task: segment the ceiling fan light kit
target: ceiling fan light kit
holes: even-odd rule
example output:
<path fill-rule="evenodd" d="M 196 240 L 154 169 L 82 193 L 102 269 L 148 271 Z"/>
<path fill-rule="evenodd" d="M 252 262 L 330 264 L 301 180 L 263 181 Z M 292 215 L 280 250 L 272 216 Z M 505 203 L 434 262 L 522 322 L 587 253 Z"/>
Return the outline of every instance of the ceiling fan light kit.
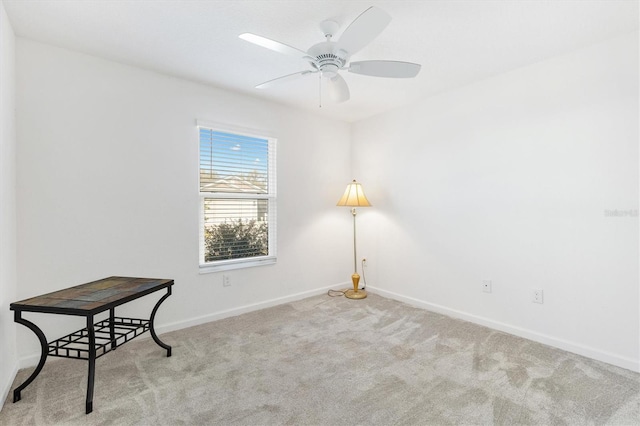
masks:
<path fill-rule="evenodd" d="M 349 100 L 350 96 L 348 85 L 339 72 L 345 70 L 352 73 L 377 77 L 394 78 L 411 78 L 416 76 L 420 70 L 421 65 L 409 62 L 382 60 L 373 60 L 353 62 L 349 62 L 351 56 L 367 45 L 384 30 L 391 20 L 391 16 L 379 8 L 370 7 L 361 14 L 347 27 L 338 41 L 331 40 L 340 27 L 336 21 L 326 20 L 320 23 L 320 28 L 326 40 L 310 47 L 306 52 L 274 40 L 250 33 L 242 33 L 239 37 L 244 40 L 279 53 L 299 58 L 308 62 L 311 68 L 264 82 L 255 87 L 263 90 L 277 84 L 296 79 L 311 74 L 319 74 L 328 82 L 330 98 L 338 103 Z"/>

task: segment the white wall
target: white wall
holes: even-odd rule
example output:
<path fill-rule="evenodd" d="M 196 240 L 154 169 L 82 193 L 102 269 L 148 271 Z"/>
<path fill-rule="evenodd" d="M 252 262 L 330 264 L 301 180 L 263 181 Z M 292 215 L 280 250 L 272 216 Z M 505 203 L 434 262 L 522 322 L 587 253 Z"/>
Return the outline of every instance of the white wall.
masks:
<path fill-rule="evenodd" d="M 174 294 L 163 305 L 156 317 L 161 331 L 213 319 L 255 304 L 265 306 L 300 293 L 310 294 L 346 281 L 350 278 L 349 245 L 350 217 L 334 205 L 350 179 L 350 126 L 272 103 L 18 38 L 16 50 L 17 83 L 18 185 L 18 298 L 24 298 L 112 275 L 175 278 Z M 271 131 L 278 137 L 278 264 L 228 272 L 232 287 L 223 287 L 221 274 L 198 274 L 198 144 L 196 119 Z M 58 337 L 83 323 L 80 319 L 48 317 L 44 329 L 48 338 Z M 37 353 L 37 341 L 29 330 L 17 330 L 21 358 Z M 141 317 L 147 316 L 160 294 L 126 306 L 123 312 Z"/>
<path fill-rule="evenodd" d="M 9 305 L 15 299 L 16 289 L 16 192 L 15 188 L 16 176 L 16 156 L 15 111 L 15 40 L 14 33 L 5 11 L 4 6 L 0 1 L 0 349 L 0 408 L 4 402 L 17 369 L 17 356 L 15 327 Z"/>
<path fill-rule="evenodd" d="M 640 371 L 638 300 L 638 217 L 605 217 L 605 210 L 638 210 L 638 33 L 634 33 L 464 87 L 355 124 L 353 128 L 354 168 L 375 208 L 359 216 L 360 253 L 369 258 L 369 283 L 384 294 Z M 544 305 L 531 303 L 531 289 L 544 289 Z M 481 292 L 481 280 L 493 281 L 493 294 Z"/>

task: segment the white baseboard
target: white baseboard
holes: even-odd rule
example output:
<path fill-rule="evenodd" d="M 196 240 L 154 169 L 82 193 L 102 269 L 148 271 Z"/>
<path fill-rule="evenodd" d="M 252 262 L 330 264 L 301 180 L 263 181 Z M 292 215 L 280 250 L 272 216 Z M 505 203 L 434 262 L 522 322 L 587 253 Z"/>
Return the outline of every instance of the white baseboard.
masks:
<path fill-rule="evenodd" d="M 155 327 L 157 335 L 182 329 L 242 314 L 267 308 L 325 293 L 332 288 L 340 288 L 349 287 L 349 283 L 344 282 L 325 288 L 320 288 L 283 297 L 273 299 L 253 304 L 238 307 L 197 317 L 166 324 L 160 324 Z M 19 369 L 35 366 L 39 361 L 40 357 L 40 353 L 34 353 L 20 358 L 18 362 Z M 149 338 L 149 334 L 144 334 L 138 339 Z M 51 361 L 48 358 L 47 362 Z"/>
<path fill-rule="evenodd" d="M 2 394 L 0 394 L 0 411 L 1 411 L 7 398 L 9 398 L 9 394 L 13 383 L 19 370 L 18 363 L 15 363 L 12 372 L 9 376 L 7 383 L 5 383 L 2 390 Z"/>
<path fill-rule="evenodd" d="M 303 299 L 313 296 L 325 293 L 332 288 L 343 288 L 346 284 L 343 283 L 328 287 L 316 289 L 287 296 L 273 299 L 257 303 L 230 309 L 190 319 L 157 326 L 155 331 L 161 334 L 198 325 L 259 310 Z"/>
<path fill-rule="evenodd" d="M 427 310 L 467 321 L 501 331 L 554 347 L 636 372 L 640 372 L 640 360 L 633 359 L 597 349 L 573 342 L 504 323 L 442 306 L 374 287 L 367 286 L 367 290 L 385 297 L 403 302 L 416 307 L 422 308 Z"/>
<path fill-rule="evenodd" d="M 530 330 L 442 306 L 367 285 L 367 290 L 385 297 L 396 300 L 421 308 L 481 325 L 561 349 L 637 372 L 640 372 L 640 361 L 583 345 Z M 331 288 L 338 289 L 350 287 L 351 283 L 345 282 L 328 287 L 312 290 L 248 305 L 171 323 L 158 325 L 156 329 L 157 334 L 161 334 L 194 326 L 263 309 L 325 293 Z M 19 359 L 11 381 L 7 386 L 10 387 L 19 369 L 37 365 L 40 355 L 36 353 Z M 145 334 L 141 338 L 150 337 Z"/>

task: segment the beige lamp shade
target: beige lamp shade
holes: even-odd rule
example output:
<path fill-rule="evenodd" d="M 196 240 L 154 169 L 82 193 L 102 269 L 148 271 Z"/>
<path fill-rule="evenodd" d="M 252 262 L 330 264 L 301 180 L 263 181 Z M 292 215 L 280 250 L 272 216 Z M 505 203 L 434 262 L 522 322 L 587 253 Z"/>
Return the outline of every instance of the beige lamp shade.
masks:
<path fill-rule="evenodd" d="M 338 200 L 337 206 L 362 207 L 367 207 L 371 206 L 363 191 L 361 184 L 356 182 L 356 180 L 352 180 L 354 181 L 348 185 L 343 195 L 339 201 Z"/>

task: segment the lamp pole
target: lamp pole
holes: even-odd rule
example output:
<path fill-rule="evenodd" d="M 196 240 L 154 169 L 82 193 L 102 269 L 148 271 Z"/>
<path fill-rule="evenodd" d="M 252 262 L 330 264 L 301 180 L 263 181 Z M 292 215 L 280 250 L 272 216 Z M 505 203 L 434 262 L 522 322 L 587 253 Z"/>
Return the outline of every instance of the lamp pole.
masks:
<path fill-rule="evenodd" d="M 345 292 L 345 297 L 352 299 L 362 299 L 367 297 L 367 293 L 363 290 L 359 290 L 359 284 L 360 276 L 357 271 L 357 266 L 356 231 L 356 209 L 354 206 L 351 211 L 353 218 L 353 234 L 354 242 L 353 240 L 354 263 L 354 272 L 352 276 L 353 290 L 350 289 Z"/>
<path fill-rule="evenodd" d="M 354 207 L 352 208 L 353 222 L 353 242 L 354 262 L 354 273 L 357 274 L 357 264 L 356 243 L 356 208 Z"/>

